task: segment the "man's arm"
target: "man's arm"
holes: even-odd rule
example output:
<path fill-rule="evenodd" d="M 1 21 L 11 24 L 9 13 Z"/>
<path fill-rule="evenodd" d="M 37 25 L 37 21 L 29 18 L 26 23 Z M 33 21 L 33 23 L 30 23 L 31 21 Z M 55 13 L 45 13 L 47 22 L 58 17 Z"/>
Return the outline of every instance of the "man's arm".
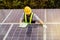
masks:
<path fill-rule="evenodd" d="M 22 23 L 24 13 L 23 13 L 20 19 L 20 23 Z"/>
<path fill-rule="evenodd" d="M 35 14 L 34 13 L 35 18 L 40 22 L 40 25 L 41 23 L 43 27 L 46 28 L 47 28 L 47 27 L 41 19 Z"/>
<path fill-rule="evenodd" d="M 35 14 L 34 13 L 35 18 L 39 21 L 40 24 L 44 24 L 44 22 Z"/>
<path fill-rule="evenodd" d="M 44 24 L 42 20 L 40 19 L 39 23 L 40 22 L 42 24 Z"/>

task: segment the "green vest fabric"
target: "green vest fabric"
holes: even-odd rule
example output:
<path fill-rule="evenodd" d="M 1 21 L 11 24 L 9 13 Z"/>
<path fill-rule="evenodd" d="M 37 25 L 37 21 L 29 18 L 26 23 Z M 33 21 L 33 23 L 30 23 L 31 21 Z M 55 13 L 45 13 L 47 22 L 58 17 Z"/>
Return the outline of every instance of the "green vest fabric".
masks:
<path fill-rule="evenodd" d="M 24 19 L 25 21 L 23 22 L 27 23 L 31 23 L 32 22 L 33 14 L 32 12 L 29 19 L 29 22 L 27 22 L 27 17 L 25 13 L 24 14 Z"/>

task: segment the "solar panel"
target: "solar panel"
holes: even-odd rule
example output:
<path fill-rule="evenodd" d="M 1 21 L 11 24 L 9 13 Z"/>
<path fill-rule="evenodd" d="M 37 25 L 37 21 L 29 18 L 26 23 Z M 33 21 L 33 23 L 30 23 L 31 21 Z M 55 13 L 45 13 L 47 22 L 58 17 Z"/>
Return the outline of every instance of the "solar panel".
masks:
<path fill-rule="evenodd" d="M 20 21 L 20 19 L 23 13 L 23 10 L 18 10 L 20 9 L 16 10 L 13 10 L 13 11 L 10 15 L 6 20 L 5 23 L 19 23 Z M 44 21 L 44 11 L 45 10 L 39 9 L 35 11 L 35 8 L 33 11 L 35 14 L 38 14 L 36 15 Z M 39 13 L 37 13 L 37 12 L 38 12 Z M 41 16 L 42 16 L 42 17 L 41 18 Z M 36 19 L 36 18 L 35 17 L 35 19 Z"/>
<path fill-rule="evenodd" d="M 5 9 L 7 10 L 5 10 L 1 9 L 0 12 L 0 23 L 4 20 L 10 11 L 10 10 Z"/>
<path fill-rule="evenodd" d="M 19 27 L 19 23 L 21 15 L 22 15 L 23 11 L 22 9 L 17 9 L 13 10 L 14 9 L 10 10 L 0 10 L 0 40 L 60 40 L 60 34 L 59 36 L 60 32 L 59 29 L 60 31 L 60 22 L 59 24 L 60 20 L 60 17 L 59 19 L 60 12 L 59 14 L 60 10 L 58 9 L 33 9 L 33 12 L 37 14 L 41 20 L 45 21 L 44 22 L 47 26 L 47 30 L 42 26 L 38 24 L 30 24 L 26 26 L 28 27 L 24 28 Z M 52 11 L 53 11 L 53 12 L 52 13 Z M 49 23 L 50 23 L 50 24 L 49 25 Z M 53 23 L 53 24 L 52 25 L 52 23 Z"/>
<path fill-rule="evenodd" d="M 33 25 L 28 25 L 28 27 L 24 28 L 20 28 L 19 25 L 13 25 L 13 26 L 6 39 L 7 40 L 36 40 L 40 38 L 42 40 L 43 38 L 43 27 L 38 25 L 39 24 L 35 24 Z M 36 25 L 36 27 L 33 26 Z M 42 36 L 39 36 L 40 35 Z"/>
<path fill-rule="evenodd" d="M 5 23 L 19 23 L 21 14 L 20 15 L 21 11 L 22 10 L 13 10 L 12 14 L 10 14 L 10 16 L 6 19 Z M 19 11 L 20 11 L 20 12 L 19 13 Z"/>
<path fill-rule="evenodd" d="M 47 36 L 47 40 L 60 40 L 60 24 L 47 24 L 48 28 L 47 26 L 47 34 L 46 32 Z"/>
<path fill-rule="evenodd" d="M 0 40 L 3 40 L 3 38 L 7 32 L 10 26 L 11 25 L 0 25 Z"/>
<path fill-rule="evenodd" d="M 47 22 L 60 22 L 60 16 L 59 18 L 60 14 L 60 9 L 48 9 L 46 10 L 46 14 L 47 20 L 46 18 Z M 52 11 L 53 11 L 53 12 L 52 13 Z"/>

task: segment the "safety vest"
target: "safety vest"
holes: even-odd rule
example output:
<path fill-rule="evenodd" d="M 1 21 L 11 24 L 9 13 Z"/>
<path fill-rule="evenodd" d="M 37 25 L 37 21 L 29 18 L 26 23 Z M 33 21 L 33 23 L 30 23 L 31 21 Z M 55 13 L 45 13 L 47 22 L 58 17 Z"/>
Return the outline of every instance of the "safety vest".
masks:
<path fill-rule="evenodd" d="M 33 16 L 33 13 L 31 13 L 29 20 L 29 22 L 27 21 L 27 17 L 25 13 L 24 14 L 24 22 L 26 23 L 30 23 L 31 24 Z"/>

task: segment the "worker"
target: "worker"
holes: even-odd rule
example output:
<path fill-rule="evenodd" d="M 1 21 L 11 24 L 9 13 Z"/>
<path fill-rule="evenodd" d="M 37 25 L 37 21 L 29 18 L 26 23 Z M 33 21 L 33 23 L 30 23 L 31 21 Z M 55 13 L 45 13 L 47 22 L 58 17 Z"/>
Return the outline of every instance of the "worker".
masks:
<path fill-rule="evenodd" d="M 37 19 L 40 24 L 43 24 L 43 22 L 37 15 L 33 13 L 31 8 L 28 6 L 27 5 L 24 9 L 24 12 L 20 20 L 20 23 L 24 22 L 25 23 L 31 23 L 29 24 L 34 23 L 37 21 L 32 19 L 34 18 L 33 17 L 35 17 L 35 19 Z"/>

